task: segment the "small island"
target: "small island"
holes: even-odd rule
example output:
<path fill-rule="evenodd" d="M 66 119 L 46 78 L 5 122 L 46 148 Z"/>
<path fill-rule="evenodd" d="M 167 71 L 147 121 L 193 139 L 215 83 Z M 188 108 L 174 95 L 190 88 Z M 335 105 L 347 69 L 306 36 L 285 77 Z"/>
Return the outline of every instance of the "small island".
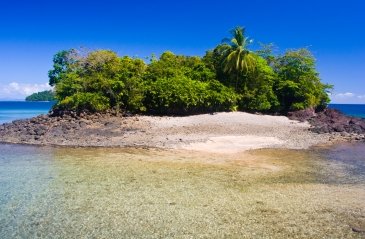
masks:
<path fill-rule="evenodd" d="M 157 59 L 153 54 L 148 63 L 142 59 L 126 56 L 119 57 L 115 52 L 108 50 L 85 51 L 73 49 L 59 52 L 53 57 L 54 66 L 49 72 L 49 84 L 55 88 L 55 97 L 58 101 L 52 112 L 72 111 L 79 112 L 104 112 L 109 109 L 137 114 L 162 115 L 187 115 L 216 112 L 231 111 L 258 112 L 268 114 L 279 114 L 284 115 L 290 111 L 304 110 L 310 108 L 320 112 L 326 107 L 330 100 L 327 93 L 331 90 L 332 86 L 321 82 L 314 57 L 308 49 L 288 50 L 282 54 L 275 54 L 273 45 L 263 45 L 260 49 L 250 50 L 251 39 L 246 36 L 244 27 L 236 27 L 231 32 L 231 36 L 213 49 L 207 51 L 203 57 L 195 56 L 176 55 L 170 51 L 166 51 Z"/>
<path fill-rule="evenodd" d="M 43 91 L 35 93 L 34 93 L 30 95 L 25 98 L 26 101 L 53 101 L 57 100 L 55 98 L 54 92 L 51 90 L 45 90 L 47 91 Z"/>
<path fill-rule="evenodd" d="M 120 57 L 115 52 L 108 50 L 85 51 L 73 49 L 59 52 L 53 58 L 53 68 L 49 72 L 49 84 L 54 87 L 54 91 L 39 92 L 28 97 L 27 100 L 57 100 L 50 114 L 27 120 L 20 120 L 0 126 L 0 142 L 47 145 L 123 147 L 152 147 L 203 150 L 215 152 L 234 152 L 257 148 L 307 148 L 313 145 L 342 140 L 364 140 L 365 120 L 345 116 L 337 111 L 326 108 L 330 100 L 328 94 L 333 87 L 322 82 L 317 71 L 315 58 L 308 49 L 288 50 L 282 54 L 275 54 L 273 44 L 264 45 L 258 50 L 249 50 L 251 41 L 245 34 L 245 28 L 237 27 L 231 31 L 231 37 L 207 52 L 203 57 L 178 55 L 166 50 L 158 59 L 153 54 L 148 63 L 142 59 L 125 56 Z"/>
<path fill-rule="evenodd" d="M 273 239 L 328 238 L 365 239 L 365 92 L 364 49 L 365 1 L 141 1 L 1 1 L 1 11 L 0 130 L 0 239 L 17 238 L 59 238 L 154 239 L 207 238 L 215 239 L 268 238 Z M 246 24 L 247 28 L 236 24 Z"/>

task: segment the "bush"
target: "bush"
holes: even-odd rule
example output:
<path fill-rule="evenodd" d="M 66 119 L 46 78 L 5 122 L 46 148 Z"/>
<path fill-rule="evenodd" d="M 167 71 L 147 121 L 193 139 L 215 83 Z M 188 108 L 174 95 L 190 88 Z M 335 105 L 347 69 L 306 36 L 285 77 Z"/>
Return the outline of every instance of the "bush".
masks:
<path fill-rule="evenodd" d="M 85 110 L 89 111 L 94 112 L 104 111 L 110 108 L 110 104 L 108 98 L 98 93 L 90 93 L 87 92 L 83 93 L 78 93 L 71 95 L 73 96 L 68 96 L 61 101 L 57 104 L 56 109 L 65 110 L 72 110 L 80 112 Z"/>
<path fill-rule="evenodd" d="M 146 66 L 142 60 L 138 59 L 134 59 L 127 57 L 120 58 L 112 51 L 101 50 L 89 53 L 86 57 L 78 57 L 79 60 L 67 65 L 74 70 L 65 70 L 55 88 L 57 98 L 60 102 L 54 107 L 63 108 L 68 108 L 80 111 L 85 109 L 95 111 L 102 111 L 109 108 L 114 108 L 138 112 L 144 110 L 143 102 L 144 94 L 144 88 L 142 79 Z M 86 102 L 90 99 L 90 105 Z M 102 105 L 104 102 L 106 105 Z"/>
<path fill-rule="evenodd" d="M 155 81 L 151 81 L 147 89 L 146 96 L 144 104 L 148 112 L 154 114 L 171 114 L 184 115 L 188 114 L 209 112 L 227 110 L 233 109 L 236 104 L 237 97 L 234 91 L 224 86 L 220 83 L 216 81 L 210 82 L 193 81 L 185 76 L 176 77 L 169 78 L 160 78 Z"/>

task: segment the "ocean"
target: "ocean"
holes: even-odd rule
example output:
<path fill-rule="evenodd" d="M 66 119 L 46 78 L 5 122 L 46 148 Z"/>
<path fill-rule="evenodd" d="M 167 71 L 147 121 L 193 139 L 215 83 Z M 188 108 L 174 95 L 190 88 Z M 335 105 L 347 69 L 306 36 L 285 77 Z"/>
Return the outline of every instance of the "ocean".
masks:
<path fill-rule="evenodd" d="M 15 101 L 0 101 L 0 124 L 10 122 L 17 119 L 21 119 L 30 118 L 42 114 L 46 114 L 51 108 L 54 104 L 54 102 L 37 102 Z M 330 104 L 329 107 L 330 108 L 338 109 L 345 114 L 352 116 L 361 118 L 365 118 L 365 105 L 361 104 Z"/>
<path fill-rule="evenodd" d="M 36 102 L 16 101 L 0 101 L 0 124 L 10 122 L 17 119 L 22 119 L 29 118 L 42 114 L 46 114 L 51 108 L 54 104 L 54 102 Z"/>
<path fill-rule="evenodd" d="M 347 115 L 354 116 L 352 117 L 364 118 L 365 120 L 365 104 L 330 104 L 329 107 L 330 108 L 336 109 Z"/>

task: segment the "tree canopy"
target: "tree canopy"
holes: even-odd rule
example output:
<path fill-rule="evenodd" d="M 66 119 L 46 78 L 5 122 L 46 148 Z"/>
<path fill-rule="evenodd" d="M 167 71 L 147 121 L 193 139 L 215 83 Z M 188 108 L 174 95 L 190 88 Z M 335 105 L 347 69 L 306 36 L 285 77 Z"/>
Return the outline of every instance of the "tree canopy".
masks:
<path fill-rule="evenodd" d="M 256 112 L 280 113 L 307 108 L 325 108 L 329 100 L 327 92 L 332 87 L 322 83 L 317 72 L 313 55 L 307 49 L 289 50 L 282 55 L 276 55 L 272 53 L 272 46 L 264 46 L 262 50 L 254 51 L 249 50 L 250 39 L 246 37 L 244 28 L 238 27 L 232 30 L 232 37 L 206 53 L 204 57 L 177 55 L 169 51 L 164 52 L 159 58 L 152 57 L 151 61 L 147 63 L 141 59 L 126 56 L 120 57 L 115 52 L 108 50 L 101 50 L 93 51 L 82 54 L 75 50 L 62 51 L 56 54 L 53 60 L 54 66 L 49 72 L 50 85 L 55 85 L 55 94 L 58 101 L 54 108 L 58 110 L 90 111 L 95 112 L 109 109 L 122 110 L 138 113 L 161 114 L 174 114 L 178 115 L 209 112 L 238 110 Z"/>
<path fill-rule="evenodd" d="M 325 107 L 329 102 L 328 90 L 333 89 L 330 85 L 321 83 L 315 64 L 315 59 L 308 49 L 301 49 L 288 51 L 284 55 L 279 56 L 275 59 L 273 68 L 277 75 L 278 80 L 276 82 L 274 90 L 279 97 L 280 105 L 282 111 L 288 111 L 301 110 L 307 108 Z"/>

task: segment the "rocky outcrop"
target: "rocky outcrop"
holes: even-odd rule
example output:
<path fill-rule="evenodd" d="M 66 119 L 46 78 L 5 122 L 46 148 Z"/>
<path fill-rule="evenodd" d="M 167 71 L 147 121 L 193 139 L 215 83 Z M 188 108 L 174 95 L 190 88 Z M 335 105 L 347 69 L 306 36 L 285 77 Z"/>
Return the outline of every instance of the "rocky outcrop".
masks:
<path fill-rule="evenodd" d="M 365 135 L 365 120 L 363 119 L 352 117 L 345 115 L 339 111 L 334 109 L 326 109 L 320 112 L 316 113 L 312 109 L 294 112 L 289 113 L 288 116 L 290 119 L 302 121 L 308 121 L 312 126 L 310 130 L 317 133 L 339 133 L 355 135 Z"/>
<path fill-rule="evenodd" d="M 74 112 L 66 112 L 55 114 L 51 112 L 49 115 L 41 115 L 30 119 L 20 120 L 16 120 L 11 123 L 6 123 L 0 126 L 0 142 L 34 144 L 46 145 L 48 144 L 63 145 L 86 146 L 104 146 L 104 143 L 114 144 L 107 139 L 117 136 L 126 136 L 138 128 L 147 127 L 138 123 L 138 117 L 128 117 L 123 114 L 118 114 L 115 112 L 107 112 L 102 114 L 96 113 L 97 114 L 83 113 L 77 114 Z"/>
<path fill-rule="evenodd" d="M 289 119 L 296 120 L 302 122 L 304 122 L 311 118 L 313 118 L 316 114 L 314 109 L 313 108 L 309 108 L 307 109 L 298 111 L 290 112 L 289 111 L 288 115 L 287 115 Z"/>

